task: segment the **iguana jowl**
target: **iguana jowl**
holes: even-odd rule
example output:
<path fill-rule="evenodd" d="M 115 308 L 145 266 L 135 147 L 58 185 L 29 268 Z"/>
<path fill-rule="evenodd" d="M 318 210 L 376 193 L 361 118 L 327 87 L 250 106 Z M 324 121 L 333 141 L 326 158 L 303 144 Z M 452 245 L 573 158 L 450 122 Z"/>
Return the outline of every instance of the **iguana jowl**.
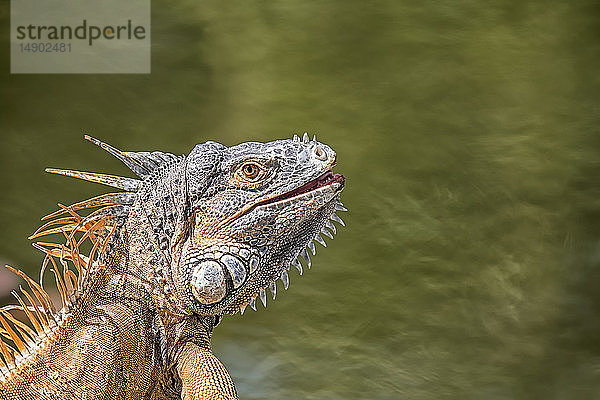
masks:
<path fill-rule="evenodd" d="M 94 138 L 86 137 L 125 163 L 140 179 L 66 170 L 47 169 L 51 172 L 75 177 L 123 189 L 67 206 L 44 218 L 47 222 L 31 238 L 61 233 L 65 243 L 35 243 L 46 255 L 38 283 L 18 270 L 8 267 L 24 279 L 28 286 L 14 292 L 18 305 L 0 308 L 0 399 L 238 399 L 235 387 L 226 369 L 211 352 L 210 335 L 224 314 L 243 313 L 247 305 L 256 310 L 256 296 L 266 307 L 268 287 L 275 299 L 278 278 L 287 290 L 290 264 L 303 271 L 297 257 L 301 255 L 310 267 L 311 263 L 306 247 L 315 253 L 313 239 L 325 245 L 320 233 L 331 236 L 337 230 L 330 220 L 343 224 L 334 212 L 345 209 L 338 198 L 345 178 L 331 171 L 337 160 L 332 148 L 306 136 L 266 143 L 249 142 L 228 148 L 215 142 L 199 143 L 187 157 L 157 152 L 123 152 Z M 63 303 L 57 312 L 41 284 L 46 269 L 54 274 Z M 14 311 L 25 314 L 24 323 L 14 317 Z M 98 208 L 84 217 L 79 213 L 90 208 Z M 92 249 L 83 255 L 84 242 Z"/>

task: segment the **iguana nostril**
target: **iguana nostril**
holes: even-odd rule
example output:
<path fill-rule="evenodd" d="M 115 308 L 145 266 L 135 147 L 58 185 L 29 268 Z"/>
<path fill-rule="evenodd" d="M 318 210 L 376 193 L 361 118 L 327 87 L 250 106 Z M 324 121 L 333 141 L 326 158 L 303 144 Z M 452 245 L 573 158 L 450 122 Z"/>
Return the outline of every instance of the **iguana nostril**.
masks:
<path fill-rule="evenodd" d="M 327 155 L 325 151 L 321 146 L 317 145 L 314 149 L 313 151 L 316 158 L 321 161 L 325 161 L 327 159 Z"/>
<path fill-rule="evenodd" d="M 225 275 L 219 262 L 207 260 L 200 263 L 194 268 L 191 278 L 191 288 L 194 296 L 201 304 L 213 304 L 223 299 L 226 293 L 226 284 Z"/>

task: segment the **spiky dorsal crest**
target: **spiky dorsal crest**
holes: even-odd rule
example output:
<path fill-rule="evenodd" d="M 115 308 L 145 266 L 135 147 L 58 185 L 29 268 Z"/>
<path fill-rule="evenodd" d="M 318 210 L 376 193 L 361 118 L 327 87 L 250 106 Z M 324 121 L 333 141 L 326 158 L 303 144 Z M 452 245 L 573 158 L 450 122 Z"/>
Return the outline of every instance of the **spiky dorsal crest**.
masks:
<path fill-rule="evenodd" d="M 105 250 L 117 224 L 110 225 L 109 217 L 93 222 L 84 223 L 79 226 L 71 221 L 83 222 L 83 217 L 69 210 L 72 216 L 64 224 L 61 231 L 65 239 L 65 243 L 38 242 L 33 245 L 45 254 L 40 273 L 40 279 L 38 283 L 22 271 L 7 265 L 6 268 L 23 279 L 27 286 L 11 292 L 19 304 L 0 307 L 0 376 L 4 378 L 10 377 L 11 371 L 15 369 L 34 352 L 46 338 L 59 327 L 62 321 L 72 310 L 77 301 L 83 297 L 93 278 L 93 272 L 102 268 L 99 257 Z M 48 267 L 53 274 L 60 297 L 60 308 L 57 308 L 43 284 L 44 274 Z M 87 255 L 80 251 L 81 245 L 87 241 L 91 242 L 91 249 Z M 11 313 L 18 310 L 24 315 L 21 321 Z M 64 221 L 68 218 L 59 218 Z"/>
<path fill-rule="evenodd" d="M 8 269 L 23 279 L 28 286 L 12 292 L 19 304 L 0 307 L 0 378 L 10 376 L 10 371 L 14 369 L 33 352 L 46 337 L 60 325 L 62 320 L 73 310 L 73 306 L 84 296 L 94 278 L 94 274 L 103 268 L 101 256 L 105 251 L 116 230 L 125 220 L 145 179 L 159 167 L 177 158 L 174 154 L 155 152 L 123 152 L 86 134 L 86 139 L 99 146 L 120 160 L 143 180 L 103 174 L 50 168 L 45 171 L 99 183 L 125 190 L 125 192 L 108 193 L 66 206 L 59 203 L 58 210 L 42 218 L 45 223 L 29 237 L 35 239 L 54 234 L 62 234 L 65 243 L 35 242 L 34 246 L 45 254 L 38 282 L 19 270 L 7 265 Z M 56 307 L 43 285 L 44 275 L 48 268 L 53 273 L 61 301 L 60 308 Z M 91 250 L 84 255 L 81 249 L 85 242 L 91 243 Z M 98 208 L 85 216 L 79 214 L 80 210 Z M 23 313 L 23 322 L 13 315 L 14 310 Z"/>
<path fill-rule="evenodd" d="M 54 218 L 67 213 L 67 209 L 75 211 L 90 208 L 101 207 L 92 218 L 97 219 L 105 216 L 114 217 L 126 217 L 129 212 L 129 207 L 133 204 L 137 193 L 142 188 L 143 180 L 151 176 L 156 169 L 178 158 L 174 155 L 169 153 L 155 152 L 123 152 L 110 145 L 88 135 L 84 135 L 85 139 L 99 146 L 121 161 L 142 180 L 111 175 L 81 171 L 47 168 L 46 172 L 63 175 L 102 184 L 124 190 L 127 192 L 108 193 L 73 204 L 65 208 L 58 204 L 61 208 L 55 212 L 44 217 L 43 220 Z M 91 214 L 86 218 L 91 218 Z"/>

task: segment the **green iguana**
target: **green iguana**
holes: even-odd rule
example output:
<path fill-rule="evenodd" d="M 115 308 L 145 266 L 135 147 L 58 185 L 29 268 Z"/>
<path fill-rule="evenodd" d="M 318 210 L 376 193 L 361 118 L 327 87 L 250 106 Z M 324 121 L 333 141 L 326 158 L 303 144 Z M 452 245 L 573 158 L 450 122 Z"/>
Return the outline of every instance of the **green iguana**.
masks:
<path fill-rule="evenodd" d="M 314 240 L 325 246 L 321 233 L 331 237 L 336 230 L 331 220 L 344 224 L 334 212 L 346 211 L 338 197 L 344 186 L 344 176 L 331 172 L 337 157 L 331 148 L 306 135 L 267 143 L 248 142 L 229 148 L 214 142 L 199 143 L 187 157 L 158 152 L 123 152 L 90 136 L 85 137 L 125 163 L 140 179 L 68 170 L 46 169 L 51 172 L 111 186 L 124 191 L 104 194 L 60 209 L 42 219 L 48 221 L 32 235 L 33 239 L 52 234 L 61 235 L 60 243 L 37 242 L 33 245 L 45 253 L 39 283 L 11 266 L 6 266 L 25 281 L 26 287 L 13 292 L 19 305 L 0 307 L 0 399 L 238 399 L 236 388 L 226 369 L 211 351 L 211 333 L 224 314 L 243 313 L 248 305 L 256 311 L 256 296 L 267 305 L 267 287 L 275 300 L 278 278 L 286 290 L 289 284 L 288 271 L 292 264 L 302 273 L 299 255 L 311 266 L 307 248 L 315 254 Z M 53 272 L 63 304 L 57 311 L 43 285 L 45 270 Z M 97 208 L 86 216 L 81 211 Z"/>

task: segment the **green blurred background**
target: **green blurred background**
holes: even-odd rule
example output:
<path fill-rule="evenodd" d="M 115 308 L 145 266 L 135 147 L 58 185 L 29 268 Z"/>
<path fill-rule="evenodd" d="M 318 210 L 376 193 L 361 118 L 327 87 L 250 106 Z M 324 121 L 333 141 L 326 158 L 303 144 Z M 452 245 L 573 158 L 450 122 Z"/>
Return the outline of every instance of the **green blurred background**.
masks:
<path fill-rule="evenodd" d="M 120 163 L 81 138 L 85 131 L 124 150 L 161 150 L 180 154 L 189 152 L 196 143 L 214 139 L 228 146 L 250 140 L 267 141 L 309 131 L 338 151 L 338 170 L 348 177 L 342 198 L 350 211 L 343 216 L 348 226 L 315 258 L 313 268 L 301 278 L 292 273 L 290 290 L 259 312 L 226 318 L 214 334 L 214 349 L 236 380 L 243 399 L 600 399 L 600 3 L 591 1 L 238 1 L 216 2 L 184 0 L 152 3 L 152 73 L 148 75 L 9 75 L 9 2 L 1 2 L 2 48 L 0 67 L 0 119 L 0 258 L 36 274 L 41 258 L 25 238 L 39 225 L 39 217 L 54 209 L 57 202 L 74 202 L 106 191 L 101 186 L 42 173 L 46 166 L 128 174 Z"/>

